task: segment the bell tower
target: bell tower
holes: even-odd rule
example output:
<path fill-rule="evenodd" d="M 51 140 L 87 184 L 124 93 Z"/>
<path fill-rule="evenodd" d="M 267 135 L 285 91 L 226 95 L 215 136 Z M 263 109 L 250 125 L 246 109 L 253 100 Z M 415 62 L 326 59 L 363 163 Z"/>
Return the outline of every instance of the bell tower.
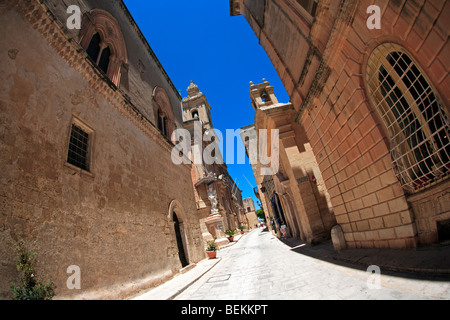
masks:
<path fill-rule="evenodd" d="M 260 108 L 278 104 L 278 101 L 274 93 L 274 87 L 270 86 L 270 83 L 263 78 L 263 83 L 254 85 L 253 82 L 250 82 L 250 94 L 252 101 L 252 106 L 255 110 Z"/>
<path fill-rule="evenodd" d="M 213 128 L 211 117 L 211 107 L 207 100 L 205 96 L 199 89 L 197 85 L 191 80 L 190 86 L 187 89 L 188 97 L 183 98 L 182 102 L 183 114 L 183 122 L 194 121 L 201 121 L 203 128 L 207 130 Z"/>

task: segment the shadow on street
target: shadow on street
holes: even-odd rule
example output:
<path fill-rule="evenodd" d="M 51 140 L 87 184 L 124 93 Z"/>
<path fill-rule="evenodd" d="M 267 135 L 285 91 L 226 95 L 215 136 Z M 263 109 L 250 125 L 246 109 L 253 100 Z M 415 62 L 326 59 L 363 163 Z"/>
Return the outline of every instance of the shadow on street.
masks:
<path fill-rule="evenodd" d="M 278 239 L 291 248 L 293 252 L 341 266 L 359 270 L 366 271 L 369 266 L 375 265 L 381 268 L 382 274 L 405 278 L 436 281 L 450 281 L 450 245 L 441 245 L 421 247 L 414 249 L 393 250 L 391 249 L 346 249 L 338 253 L 335 251 L 331 240 L 326 241 L 318 244 L 308 244 L 298 239 L 290 238 Z"/>

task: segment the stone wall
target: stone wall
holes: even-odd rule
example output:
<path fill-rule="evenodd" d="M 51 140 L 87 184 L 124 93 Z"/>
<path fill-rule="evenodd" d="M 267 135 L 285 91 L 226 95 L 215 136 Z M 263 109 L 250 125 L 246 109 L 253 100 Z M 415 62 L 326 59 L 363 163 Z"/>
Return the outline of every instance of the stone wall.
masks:
<path fill-rule="evenodd" d="M 240 1 L 240 9 L 255 32 L 279 74 L 297 112 L 297 121 L 305 130 L 329 193 L 337 223 L 341 225 L 349 247 L 406 248 L 436 240 L 436 227 L 428 222 L 444 219 L 447 214 L 443 208 L 426 213 L 431 216 L 423 219 L 420 207 L 426 199 L 433 201 L 439 195 L 422 190 L 424 199 L 418 194 L 413 197 L 406 193 L 393 171 L 388 135 L 370 99 L 365 83 L 366 66 L 369 56 L 378 45 L 387 42 L 397 43 L 405 48 L 420 67 L 448 112 L 450 93 L 449 65 L 450 49 L 448 43 L 450 2 L 444 1 L 320 1 L 314 20 L 304 16 L 297 1 L 266 1 L 264 24 L 258 24 L 248 1 Z M 374 4 L 381 8 L 381 29 L 368 30 L 366 23 L 368 18 L 367 8 Z M 443 181 L 438 190 L 448 190 L 448 182 Z M 430 238 L 426 233 L 433 234 Z"/>
<path fill-rule="evenodd" d="M 39 1 L 24 1 L 8 1 L 0 7 L 1 42 L 0 47 L 0 74 L 2 85 L 0 89 L 0 162 L 2 169 L 0 176 L 0 254 L 2 262 L 0 268 L 0 298 L 9 298 L 10 284 L 16 279 L 15 256 L 7 244 L 21 236 L 38 254 L 38 272 L 55 282 L 58 298 L 116 298 L 156 284 L 170 277 L 181 268 L 170 206 L 177 199 L 176 213 L 185 230 L 184 238 L 189 262 L 196 263 L 205 257 L 190 174 L 191 166 L 173 166 L 170 155 L 172 145 L 138 109 L 122 91 L 109 85 L 86 59 L 86 54 Z M 80 122 L 92 130 L 91 166 L 89 172 L 77 168 L 67 163 L 68 145 L 72 121 Z M 67 290 L 67 267 L 77 265 L 81 270 L 81 290 Z M 154 81 L 161 86 L 171 88 L 161 71 Z M 151 104 L 151 90 L 145 100 Z"/>
<path fill-rule="evenodd" d="M 337 221 L 343 228 L 346 240 L 350 247 L 388 247 L 393 248 L 414 247 L 417 240 L 422 243 L 423 237 L 417 238 L 417 221 L 400 184 L 393 171 L 389 149 L 389 141 L 373 107 L 369 102 L 364 86 L 363 77 L 368 56 L 376 46 L 384 41 L 393 41 L 405 47 L 425 70 L 433 83 L 448 101 L 449 80 L 445 81 L 445 74 L 438 75 L 430 68 L 434 64 L 442 64 L 445 54 L 443 49 L 448 37 L 448 29 L 442 28 L 444 16 L 441 12 L 448 12 L 443 7 L 444 3 L 424 2 L 417 6 L 393 1 L 380 3 L 383 12 L 381 30 L 369 30 L 365 25 L 367 18 L 366 10 L 370 2 L 362 2 L 358 6 L 349 26 L 344 28 L 340 37 L 336 37 L 335 47 L 342 46 L 333 59 L 329 57 L 330 76 L 324 83 L 323 89 L 301 118 L 301 123 L 305 126 L 316 154 L 328 154 L 319 163 L 331 195 Z"/>
<path fill-rule="evenodd" d="M 257 215 L 256 216 L 256 211 L 253 199 L 251 198 L 245 198 L 247 199 L 243 199 L 243 205 L 245 212 L 249 225 L 250 228 L 255 228 L 253 227 L 259 223 L 259 221 Z M 247 209 L 250 208 L 250 211 Z"/>
<path fill-rule="evenodd" d="M 439 239 L 438 230 L 438 222 L 450 220 L 450 199 L 449 188 L 444 184 L 443 184 L 421 193 L 408 197 L 408 201 L 410 204 L 414 214 L 417 227 L 418 239 L 420 243 L 427 244 L 437 243 L 439 241 L 448 240 L 450 239 Z"/>

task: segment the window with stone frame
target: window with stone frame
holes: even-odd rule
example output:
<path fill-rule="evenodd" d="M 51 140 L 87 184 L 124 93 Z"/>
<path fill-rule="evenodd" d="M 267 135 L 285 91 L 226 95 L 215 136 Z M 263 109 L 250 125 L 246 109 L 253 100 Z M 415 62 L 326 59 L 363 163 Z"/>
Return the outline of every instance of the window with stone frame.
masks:
<path fill-rule="evenodd" d="M 309 13 L 312 17 L 315 17 L 317 10 L 318 4 L 318 0 L 295 0 L 297 3 L 301 5 L 303 9 Z"/>
<path fill-rule="evenodd" d="M 93 130 L 77 119 L 74 119 L 71 125 L 70 135 L 69 140 L 68 147 L 67 162 L 71 165 L 86 171 L 89 172 L 91 171 L 91 163 L 90 159 L 91 151 L 91 147 L 93 134 Z"/>
<path fill-rule="evenodd" d="M 427 187 L 438 181 L 447 178 L 450 170 L 450 154 L 449 125 L 447 110 L 423 73 L 410 55 L 404 48 L 392 43 L 387 43 L 377 47 L 369 58 L 368 62 L 366 78 L 371 99 L 387 130 L 390 140 L 390 149 L 394 170 L 405 190 L 412 193 Z"/>
<path fill-rule="evenodd" d="M 100 33 L 95 33 L 91 40 L 89 45 L 86 51 L 89 57 L 95 62 L 97 62 L 101 51 L 100 45 L 102 41 L 101 36 L 98 34 Z"/>
<path fill-rule="evenodd" d="M 95 9 L 86 14 L 89 18 L 82 28 L 80 35 L 80 44 L 85 49 L 87 54 L 92 60 L 106 75 L 116 86 L 119 86 L 122 73 L 127 72 L 127 51 L 125 41 L 119 24 L 115 18 L 108 12 L 100 9 Z"/>
<path fill-rule="evenodd" d="M 98 61 L 97 64 L 102 71 L 103 71 L 106 75 L 110 64 L 111 52 L 110 48 L 108 47 L 107 47 L 103 49 Z"/>
<path fill-rule="evenodd" d="M 158 112 L 158 128 L 164 136 L 168 136 L 167 118 L 165 114 L 159 109 Z"/>
<path fill-rule="evenodd" d="M 86 52 L 96 65 L 106 74 L 107 74 L 110 63 L 111 53 L 111 49 L 107 46 L 102 46 L 103 42 L 100 35 L 97 32 L 93 37 Z"/>
<path fill-rule="evenodd" d="M 165 136 L 170 139 L 174 130 L 176 126 L 175 123 L 175 119 L 172 107 L 170 103 L 170 100 L 166 92 L 163 88 L 159 87 L 155 87 L 153 94 L 156 126 L 161 132 Z"/>

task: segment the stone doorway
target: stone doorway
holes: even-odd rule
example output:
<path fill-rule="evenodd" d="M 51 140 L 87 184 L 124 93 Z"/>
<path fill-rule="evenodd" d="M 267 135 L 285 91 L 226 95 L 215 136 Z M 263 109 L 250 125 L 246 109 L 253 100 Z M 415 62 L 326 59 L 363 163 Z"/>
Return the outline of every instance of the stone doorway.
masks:
<path fill-rule="evenodd" d="M 178 218 L 175 212 L 174 211 L 173 216 L 174 228 L 176 239 L 178 250 L 178 252 L 179 258 L 183 268 L 189 265 L 186 254 L 185 249 L 183 238 L 183 227 Z"/>
<path fill-rule="evenodd" d="M 441 242 L 450 243 L 450 218 L 449 220 L 439 221 L 437 223 L 438 236 L 439 242 Z"/>

